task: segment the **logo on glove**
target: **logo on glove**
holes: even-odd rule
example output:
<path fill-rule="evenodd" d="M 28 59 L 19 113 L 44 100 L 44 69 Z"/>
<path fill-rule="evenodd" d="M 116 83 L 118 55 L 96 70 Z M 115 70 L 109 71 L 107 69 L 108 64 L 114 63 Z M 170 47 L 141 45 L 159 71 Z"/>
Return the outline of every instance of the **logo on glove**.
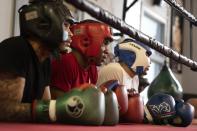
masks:
<path fill-rule="evenodd" d="M 74 118 L 78 118 L 83 114 L 84 108 L 84 103 L 80 97 L 78 96 L 73 96 L 69 98 L 67 102 L 66 109 L 69 115 Z"/>
<path fill-rule="evenodd" d="M 173 113 L 171 107 L 168 103 L 164 102 L 163 102 L 158 105 L 148 105 L 148 107 L 151 111 L 151 114 L 158 117 L 163 118 L 171 116 Z"/>

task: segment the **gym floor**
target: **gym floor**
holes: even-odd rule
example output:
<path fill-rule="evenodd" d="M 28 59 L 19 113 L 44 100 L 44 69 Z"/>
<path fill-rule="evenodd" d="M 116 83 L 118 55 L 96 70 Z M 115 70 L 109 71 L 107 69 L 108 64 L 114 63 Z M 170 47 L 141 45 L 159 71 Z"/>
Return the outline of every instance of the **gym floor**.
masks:
<path fill-rule="evenodd" d="M 0 123 L 0 131 L 101 131 L 99 130 L 104 131 L 197 131 L 197 120 L 196 118 L 193 122 L 193 124 L 187 127 L 175 127 L 167 125 L 161 125 L 163 126 L 158 125 L 142 124 L 121 124 L 114 126 L 90 126 L 72 125 L 54 124 L 45 124 L 27 123 Z"/>

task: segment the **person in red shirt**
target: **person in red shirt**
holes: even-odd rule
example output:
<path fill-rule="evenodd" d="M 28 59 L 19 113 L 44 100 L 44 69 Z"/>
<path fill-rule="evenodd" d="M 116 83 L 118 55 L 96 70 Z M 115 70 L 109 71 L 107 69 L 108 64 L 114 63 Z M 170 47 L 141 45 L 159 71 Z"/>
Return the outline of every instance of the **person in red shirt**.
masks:
<path fill-rule="evenodd" d="M 61 55 L 59 60 L 55 59 L 52 60 L 52 64 L 51 85 L 51 90 L 52 98 L 57 98 L 55 97 L 60 96 L 65 92 L 70 91 L 71 89 L 83 84 L 86 83 L 96 84 L 97 79 L 98 77 L 97 70 L 97 66 L 100 66 L 107 51 L 107 46 L 110 41 L 112 41 L 111 28 L 107 25 L 103 23 L 93 20 L 85 20 L 71 26 L 71 30 L 73 34 L 72 39 L 71 45 L 70 46 L 73 50 L 69 53 L 63 52 Z"/>

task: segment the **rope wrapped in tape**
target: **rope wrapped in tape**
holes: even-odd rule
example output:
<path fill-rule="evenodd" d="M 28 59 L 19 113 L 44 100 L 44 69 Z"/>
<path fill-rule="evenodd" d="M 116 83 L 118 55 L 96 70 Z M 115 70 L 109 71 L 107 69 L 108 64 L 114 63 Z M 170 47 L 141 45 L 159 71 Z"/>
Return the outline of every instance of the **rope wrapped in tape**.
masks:
<path fill-rule="evenodd" d="M 174 60 L 191 68 L 192 70 L 197 71 L 197 62 L 190 59 L 180 54 L 166 46 L 163 45 L 163 44 L 156 40 L 137 30 L 131 26 L 125 23 L 124 21 L 105 10 L 93 3 L 89 1 L 85 0 L 65 0 L 66 2 L 71 4 L 77 8 L 83 11 L 85 11 L 92 16 L 97 19 L 109 25 L 127 35 L 143 43 L 159 52 L 164 55 Z"/>
<path fill-rule="evenodd" d="M 177 0 L 163 0 L 170 5 L 170 6 L 176 10 L 181 14 L 184 16 L 182 17 L 184 17 L 194 25 L 197 26 L 197 20 L 191 13 L 186 10 L 180 5 L 175 1 Z"/>

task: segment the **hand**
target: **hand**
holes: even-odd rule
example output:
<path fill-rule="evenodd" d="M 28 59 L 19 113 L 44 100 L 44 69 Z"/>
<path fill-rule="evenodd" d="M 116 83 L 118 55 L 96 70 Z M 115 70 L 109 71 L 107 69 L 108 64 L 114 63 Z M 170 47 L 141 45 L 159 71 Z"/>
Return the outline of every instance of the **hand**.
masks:
<path fill-rule="evenodd" d="M 134 88 L 130 88 L 132 89 L 127 89 L 128 95 L 128 97 L 130 97 L 134 96 L 138 94 Z"/>

